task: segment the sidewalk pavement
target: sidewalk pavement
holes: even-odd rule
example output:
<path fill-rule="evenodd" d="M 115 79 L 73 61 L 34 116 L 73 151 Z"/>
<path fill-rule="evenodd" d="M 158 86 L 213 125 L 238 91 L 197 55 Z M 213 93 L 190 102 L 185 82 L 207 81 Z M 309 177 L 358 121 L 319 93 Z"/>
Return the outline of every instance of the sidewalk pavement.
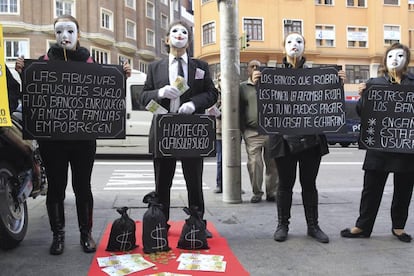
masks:
<path fill-rule="evenodd" d="M 276 207 L 274 202 L 263 201 L 256 204 L 249 203 L 251 191 L 245 186 L 246 194 L 242 195 L 243 204 L 230 204 L 222 202 L 222 195 L 213 193 L 212 188 L 205 191 L 206 211 L 205 218 L 216 227 L 220 234 L 226 238 L 231 248 L 241 263 L 253 276 L 282 275 L 344 275 L 348 276 L 359 275 L 414 275 L 414 243 L 402 243 L 391 234 L 390 209 L 392 191 L 390 187 L 386 189 L 371 239 L 344 239 L 339 236 L 340 229 L 353 226 L 358 213 L 360 192 L 353 189 L 319 189 L 319 218 L 320 226 L 330 238 L 330 243 L 326 244 L 319 243 L 306 235 L 306 226 L 299 188 L 295 188 L 292 210 L 292 215 L 288 240 L 282 243 L 272 240 L 276 225 Z M 93 255 L 83 253 L 79 244 L 79 233 L 77 227 L 76 212 L 73 193 L 67 192 L 67 198 L 65 202 L 66 230 L 65 253 L 61 256 L 51 256 L 48 252 L 51 241 L 51 235 L 45 207 L 45 196 L 29 201 L 29 225 L 26 237 L 19 247 L 10 251 L 0 251 L 0 275 L 44 275 L 75 276 L 87 274 Z M 114 208 L 124 206 L 130 207 L 130 216 L 135 220 L 141 220 L 146 208 L 141 199 L 148 191 L 137 191 L 130 195 L 121 196 L 115 195 L 111 196 L 102 191 L 94 191 L 95 202 L 93 236 L 99 242 L 105 228 L 119 216 Z M 187 204 L 186 191 L 172 191 L 171 220 L 184 220 L 187 216 L 181 209 Z M 411 214 L 405 230 L 414 235 L 414 224 Z M 141 238 L 137 237 L 138 246 L 142 246 Z M 223 275 L 232 275 L 230 270 Z M 412 205 L 410 214 L 414 211 Z"/>

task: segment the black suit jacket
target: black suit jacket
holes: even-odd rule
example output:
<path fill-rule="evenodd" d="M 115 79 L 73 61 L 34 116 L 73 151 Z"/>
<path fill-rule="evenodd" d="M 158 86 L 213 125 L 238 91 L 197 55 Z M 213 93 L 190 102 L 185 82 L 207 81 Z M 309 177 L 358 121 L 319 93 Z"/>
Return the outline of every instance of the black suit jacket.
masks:
<path fill-rule="evenodd" d="M 180 96 L 180 106 L 186 102 L 192 101 L 195 106 L 195 113 L 200 114 L 204 114 L 206 110 L 217 102 L 218 92 L 215 87 L 210 75 L 207 63 L 201 60 L 189 58 L 188 61 L 188 78 L 187 82 L 190 88 L 184 94 Z M 156 101 L 166 109 L 169 110 L 170 106 L 170 100 L 166 98 L 162 99 L 158 97 L 158 93 L 159 89 L 169 84 L 169 58 L 164 58 L 164 59 L 151 63 L 148 68 L 147 77 L 144 87 L 139 99 L 141 104 L 145 106 L 152 100 Z M 149 135 L 149 150 L 151 154 L 153 152 L 154 132 L 153 128 L 154 124 L 154 120 L 153 119 Z M 199 73 L 196 79 L 196 76 L 197 69 L 203 71 L 204 75 L 201 77 Z"/>

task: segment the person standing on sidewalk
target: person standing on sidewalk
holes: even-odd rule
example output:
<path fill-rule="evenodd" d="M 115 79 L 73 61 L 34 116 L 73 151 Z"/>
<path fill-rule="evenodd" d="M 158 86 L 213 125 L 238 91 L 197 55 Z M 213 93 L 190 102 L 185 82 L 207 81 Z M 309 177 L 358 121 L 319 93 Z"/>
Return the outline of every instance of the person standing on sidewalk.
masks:
<path fill-rule="evenodd" d="M 154 62 L 149 65 L 147 76 L 144 86 L 143 91 L 140 96 L 140 102 L 145 106 L 153 100 L 162 106 L 170 113 L 178 113 L 183 115 L 187 114 L 205 114 L 205 111 L 216 103 L 217 99 L 217 91 L 210 76 L 209 68 L 207 63 L 198 59 L 190 58 L 187 53 L 187 49 L 192 41 L 192 36 L 190 27 L 185 23 L 181 21 L 176 21 L 171 24 L 168 30 L 166 38 L 166 45 L 169 53 L 169 57 Z M 189 207 L 197 206 L 202 218 L 205 210 L 202 186 L 203 166 L 203 157 L 191 157 L 189 158 L 181 158 L 181 162 L 187 190 Z M 153 157 L 155 180 L 155 189 L 159 196 L 159 202 L 163 207 L 162 209 L 167 220 L 169 220 L 170 208 L 170 197 L 171 189 L 176 167 L 177 159 L 174 157 Z M 190 88 L 182 94 L 177 88 L 172 85 L 180 75 L 184 78 Z M 149 149 L 150 153 L 154 153 L 155 127 L 154 119 L 150 128 L 149 139 Z M 206 229 L 207 236 L 211 238 L 211 233 Z"/>
<path fill-rule="evenodd" d="M 46 205 L 51 229 L 53 233 L 53 240 L 49 252 L 53 255 L 60 255 L 64 252 L 65 226 L 64 201 L 68 178 L 68 167 L 70 166 L 72 174 L 72 185 L 76 200 L 76 206 L 80 236 L 80 243 L 84 252 L 91 253 L 96 251 L 96 244 L 92 236 L 93 212 L 93 206 L 94 202 L 91 187 L 91 176 L 95 158 L 96 148 L 96 140 L 42 140 L 38 141 L 41 155 L 44 162 L 46 173 L 48 180 L 48 189 L 46 199 Z M 50 47 L 47 54 L 40 57 L 39 60 L 57 60 L 70 62 L 74 61 L 90 63 L 94 62 L 88 49 L 81 47 L 79 41 L 80 37 L 78 21 L 73 17 L 69 15 L 62 15 L 57 18 L 54 23 L 54 30 L 56 39 L 56 43 Z M 20 57 L 16 62 L 16 70 L 21 74 L 24 67 L 24 59 Z M 128 78 L 131 73 L 131 69 L 129 64 L 125 63 L 123 69 Z"/>
<path fill-rule="evenodd" d="M 392 234 L 398 238 L 401 242 L 411 242 L 412 237 L 404 231 L 408 216 L 410 203 L 412 196 L 414 181 L 414 154 L 410 153 L 404 153 L 388 152 L 379 150 L 367 149 L 363 166 L 364 171 L 364 183 L 360 202 L 359 215 L 354 227 L 345 229 L 340 232 L 341 236 L 345 238 L 369 238 L 372 232 L 381 201 L 384 189 L 388 175 L 392 172 L 394 175 L 394 190 L 391 208 Z M 359 88 L 361 96 L 364 92 L 367 84 L 402 86 L 414 86 L 414 75 L 407 72 L 409 61 L 410 63 L 410 49 L 406 46 L 399 43 L 395 43 L 386 50 L 382 63 L 382 73 L 380 77 L 369 79 L 365 85 L 361 84 Z M 364 97 L 361 97 L 358 102 L 357 109 L 358 114 L 361 115 L 364 104 Z"/>
<path fill-rule="evenodd" d="M 321 162 L 322 156 L 329 153 L 327 141 L 325 135 L 271 135 L 269 140 L 271 149 L 271 156 L 275 158 L 279 174 L 279 186 L 276 198 L 278 216 L 278 225 L 273 237 L 275 241 L 282 242 L 286 240 L 288 236 L 288 228 L 291 211 L 293 189 L 296 179 L 297 167 L 299 164 L 299 177 L 302 190 L 302 200 L 304 208 L 307 225 L 307 234 L 322 243 L 329 243 L 329 238 L 320 228 L 318 222 L 318 192 L 316 186 L 316 180 Z M 305 48 L 305 39 L 300 33 L 289 33 L 285 39 L 284 44 L 286 55 L 283 60 L 283 67 L 295 69 L 300 68 L 304 68 L 306 59 L 303 55 Z M 338 74 L 343 80 L 345 77 L 345 72 L 341 70 Z M 297 144 L 301 150 L 295 150 Z"/>
<path fill-rule="evenodd" d="M 216 109 L 218 114 L 216 116 L 216 159 L 217 163 L 216 170 L 216 188 L 212 191 L 215 193 L 222 193 L 222 180 L 223 176 L 222 171 L 222 130 L 221 123 L 222 125 L 221 115 L 222 117 L 221 110 L 221 74 L 219 73 L 217 77 L 217 83 L 216 87 L 218 92 L 218 97 L 217 102 L 215 106 L 215 110 Z"/>
<path fill-rule="evenodd" d="M 240 129 L 244 140 L 248 159 L 247 164 L 253 195 L 250 201 L 252 203 L 256 203 L 261 202 L 264 193 L 262 189 L 264 166 L 265 169 L 266 200 L 274 203 L 278 184 L 278 173 L 275 162 L 269 155 L 267 146 L 268 140 L 268 135 L 263 135 L 258 133 L 258 114 L 257 105 L 256 84 L 259 78 L 253 79 L 253 73 L 258 71 L 261 62 L 253 60 L 248 63 L 248 79 L 240 84 L 239 90 L 240 96 Z"/>

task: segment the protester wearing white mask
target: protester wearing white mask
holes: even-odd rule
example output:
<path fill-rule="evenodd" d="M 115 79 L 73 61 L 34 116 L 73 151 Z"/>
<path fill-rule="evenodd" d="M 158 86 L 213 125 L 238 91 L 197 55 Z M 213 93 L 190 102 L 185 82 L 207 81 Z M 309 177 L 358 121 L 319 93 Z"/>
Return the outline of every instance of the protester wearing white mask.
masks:
<path fill-rule="evenodd" d="M 389 174 L 393 172 L 394 178 L 394 191 L 391 208 L 391 219 L 392 223 L 391 232 L 399 240 L 403 242 L 411 242 L 412 237 L 408 234 L 404 230 L 408 216 L 410 203 L 412 195 L 414 182 L 414 154 L 404 153 L 388 152 L 379 150 L 367 149 L 365 159 L 363 164 L 364 174 L 364 183 L 360 202 L 359 215 L 354 227 L 345 229 L 340 232 L 341 236 L 345 238 L 370 238 L 380 205 L 385 185 Z M 359 87 L 361 96 L 364 93 L 367 85 L 383 85 L 414 86 L 414 75 L 407 72 L 410 59 L 410 50 L 407 46 L 397 43 L 392 45 L 387 49 L 383 58 L 381 71 L 379 77 L 370 79 L 364 84 Z M 357 106 L 357 113 L 361 114 L 364 107 L 364 97 L 361 97 Z"/>
<path fill-rule="evenodd" d="M 178 21 L 171 24 L 168 30 L 165 40 L 166 46 L 169 53 L 168 57 L 150 64 L 147 73 L 147 78 L 140 99 L 141 104 L 145 106 L 153 100 L 162 106 L 170 113 L 191 114 L 195 113 L 200 114 L 204 114 L 206 109 L 212 106 L 216 103 L 218 93 L 210 76 L 208 65 L 206 62 L 192 58 L 188 56 L 187 50 L 192 40 L 190 28 L 184 22 Z M 204 214 L 204 203 L 202 187 L 203 161 L 202 157 L 195 157 L 193 158 L 181 158 L 181 162 L 187 190 L 188 194 L 188 206 L 197 206 L 202 218 Z M 163 207 L 163 211 L 167 220 L 169 219 L 170 199 L 170 192 L 175 172 L 177 159 L 173 157 L 165 157 L 159 158 L 154 157 L 155 187 L 159 200 Z M 154 120 L 150 130 L 149 141 L 149 149 L 150 153 L 154 153 Z M 182 76 L 179 79 L 187 84 L 189 88 L 185 91 L 180 91 L 175 85 L 178 76 Z M 206 236 L 211 236 L 207 229 Z"/>

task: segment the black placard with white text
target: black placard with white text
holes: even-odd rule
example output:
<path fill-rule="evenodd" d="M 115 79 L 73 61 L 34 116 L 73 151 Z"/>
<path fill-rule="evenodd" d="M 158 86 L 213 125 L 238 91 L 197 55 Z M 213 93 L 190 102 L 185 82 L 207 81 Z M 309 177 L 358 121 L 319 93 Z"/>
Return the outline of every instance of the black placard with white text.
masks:
<path fill-rule="evenodd" d="M 339 132 L 343 130 L 346 123 L 345 117 L 344 94 L 343 85 L 338 73 L 338 69 L 334 67 L 321 67 L 319 68 L 303 68 L 299 69 L 281 68 L 267 68 L 263 70 L 259 85 L 258 84 L 257 94 L 259 133 L 266 134 L 292 134 L 296 135 L 313 134 L 317 134 L 325 132 Z"/>
<path fill-rule="evenodd" d="M 26 60 L 23 75 L 23 98 L 24 138 L 28 139 L 77 140 L 110 139 L 125 139 L 125 120 L 126 108 L 125 93 L 126 81 L 122 66 L 114 65 L 103 65 L 95 63 L 90 63 L 55 61 Z"/>
<path fill-rule="evenodd" d="M 191 115 L 178 114 L 168 113 L 169 114 L 156 115 L 155 144 L 155 157 L 174 157 L 178 158 L 183 157 L 210 157 L 215 156 L 216 150 L 216 124 L 215 117 L 207 115 L 199 115 L 195 114 Z"/>
<path fill-rule="evenodd" d="M 414 153 L 414 86 L 394 85 L 368 85 L 363 95 L 363 105 L 361 117 L 361 122 L 360 143 L 364 148 L 391 152 Z"/>

